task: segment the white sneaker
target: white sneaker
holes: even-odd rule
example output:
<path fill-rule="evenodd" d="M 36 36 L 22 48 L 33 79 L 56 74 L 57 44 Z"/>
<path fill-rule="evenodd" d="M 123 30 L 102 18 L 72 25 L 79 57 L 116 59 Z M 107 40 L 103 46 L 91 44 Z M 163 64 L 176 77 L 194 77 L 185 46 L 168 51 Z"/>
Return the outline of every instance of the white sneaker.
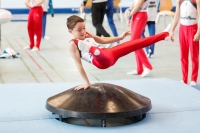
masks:
<path fill-rule="evenodd" d="M 153 52 L 152 51 L 149 47 L 148 52 L 149 53 Z"/>
<path fill-rule="evenodd" d="M 26 46 L 22 48 L 25 50 L 31 50 L 30 46 Z"/>
<path fill-rule="evenodd" d="M 137 70 L 133 70 L 133 71 L 127 73 L 127 75 L 138 75 L 138 74 Z"/>
<path fill-rule="evenodd" d="M 33 52 L 38 51 L 40 50 L 36 47 L 35 47 L 30 51 L 35 51 Z"/>
<path fill-rule="evenodd" d="M 149 58 L 153 58 L 153 53 L 151 56 L 149 53 L 147 57 Z"/>
<path fill-rule="evenodd" d="M 184 83 L 184 81 L 182 80 L 179 82 Z"/>
<path fill-rule="evenodd" d="M 50 38 L 51 37 L 45 36 L 44 35 L 44 39 L 49 40 Z"/>
<path fill-rule="evenodd" d="M 82 19 L 86 20 L 86 13 L 84 12 L 82 12 L 80 16 Z"/>
<path fill-rule="evenodd" d="M 194 81 L 191 81 L 190 86 L 196 86 L 198 84 Z"/>
<path fill-rule="evenodd" d="M 147 76 L 150 72 L 151 70 L 147 68 L 146 67 L 141 75 L 141 77 L 143 77 Z"/>

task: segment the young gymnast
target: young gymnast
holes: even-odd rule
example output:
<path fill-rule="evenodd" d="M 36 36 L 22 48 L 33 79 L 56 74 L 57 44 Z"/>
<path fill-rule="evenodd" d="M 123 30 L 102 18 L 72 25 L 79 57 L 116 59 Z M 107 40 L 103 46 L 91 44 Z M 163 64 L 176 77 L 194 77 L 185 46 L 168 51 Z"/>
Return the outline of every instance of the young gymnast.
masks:
<path fill-rule="evenodd" d="M 132 5 L 126 10 L 125 15 L 127 19 L 130 26 L 130 29 L 132 33 L 131 36 L 130 40 L 133 40 L 140 39 L 145 28 L 148 18 L 147 12 L 146 10 L 149 4 L 149 0 L 134 0 Z M 144 77 L 148 75 L 153 68 L 150 62 L 146 56 L 146 55 L 143 49 L 139 49 L 135 51 L 134 51 L 136 62 L 137 67 L 136 69 L 132 71 L 127 73 L 127 75 L 139 75 L 142 77 Z"/>
<path fill-rule="evenodd" d="M 82 65 L 81 60 L 82 59 L 96 66 L 97 68 L 104 69 L 108 68 L 114 65 L 119 58 L 124 56 L 134 51 L 150 45 L 153 43 L 163 40 L 165 40 L 168 35 L 169 35 L 168 31 L 170 27 L 168 25 L 168 28 L 163 32 L 154 36 L 149 37 L 147 38 L 134 40 L 126 42 L 123 43 L 111 48 L 101 48 L 101 44 L 106 44 L 115 42 L 119 41 L 123 39 L 128 35 L 130 35 L 129 31 L 123 32 L 120 36 L 116 37 L 99 37 L 86 31 L 84 20 L 78 16 L 74 15 L 70 16 L 67 20 L 67 25 L 69 33 L 73 34 L 73 38 L 69 43 L 69 50 L 71 55 L 75 62 L 79 72 L 84 80 L 85 84 L 76 87 L 75 90 L 86 89 L 90 86 L 90 83 L 87 76 L 85 71 Z"/>
<path fill-rule="evenodd" d="M 42 5 L 44 1 L 45 0 L 26 0 L 25 5 L 29 8 L 30 8 L 29 14 L 28 17 L 28 31 L 30 43 L 29 46 L 24 47 L 24 49 L 31 49 L 33 51 L 38 51 L 40 50 L 40 46 L 42 35 L 42 20 L 43 12 Z M 35 33 L 37 37 L 36 43 L 35 45 L 34 39 L 34 35 Z"/>
<path fill-rule="evenodd" d="M 182 78 L 181 82 L 184 82 L 186 85 L 188 82 L 189 60 L 189 55 L 190 55 L 192 63 L 191 62 L 192 66 L 191 81 L 190 85 L 193 86 L 197 85 L 198 74 L 199 68 L 199 50 L 200 30 L 200 21 L 199 17 L 200 13 L 200 0 L 176 0 L 176 10 L 174 18 L 172 25 L 169 36 L 170 40 L 174 41 L 174 31 L 180 19 L 179 37 L 180 49 L 180 55 L 182 74 Z"/>

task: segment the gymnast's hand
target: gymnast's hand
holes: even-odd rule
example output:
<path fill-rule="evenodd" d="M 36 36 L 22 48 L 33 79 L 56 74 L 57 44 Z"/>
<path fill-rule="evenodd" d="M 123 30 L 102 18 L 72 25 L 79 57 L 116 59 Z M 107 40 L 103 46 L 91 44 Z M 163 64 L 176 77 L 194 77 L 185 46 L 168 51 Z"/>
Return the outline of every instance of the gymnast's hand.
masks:
<path fill-rule="evenodd" d="M 127 8 L 124 13 L 125 19 L 126 20 L 130 20 L 131 17 L 130 12 L 131 14 L 131 9 L 129 8 Z"/>
<path fill-rule="evenodd" d="M 175 32 L 171 31 L 169 33 L 169 38 L 173 43 L 174 41 L 174 33 Z"/>
<path fill-rule="evenodd" d="M 127 36 L 131 35 L 131 32 L 129 31 L 127 31 L 123 33 L 120 35 L 121 40 L 125 38 Z"/>
<path fill-rule="evenodd" d="M 77 86 L 74 90 L 78 91 L 82 89 L 86 90 L 90 85 L 91 84 L 82 84 L 84 85 Z"/>
<path fill-rule="evenodd" d="M 31 8 L 30 4 L 26 2 L 26 4 L 25 2 L 26 7 Z"/>
<path fill-rule="evenodd" d="M 193 42 L 194 41 L 199 41 L 200 39 L 200 33 L 197 32 L 194 36 Z"/>

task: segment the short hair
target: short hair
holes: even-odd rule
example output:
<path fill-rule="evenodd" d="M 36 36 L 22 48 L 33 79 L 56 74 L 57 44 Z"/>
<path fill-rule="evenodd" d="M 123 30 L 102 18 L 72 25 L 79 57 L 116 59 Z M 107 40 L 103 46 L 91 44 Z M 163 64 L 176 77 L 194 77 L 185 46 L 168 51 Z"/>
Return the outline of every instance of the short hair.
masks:
<path fill-rule="evenodd" d="M 84 22 L 84 20 L 80 17 L 76 15 L 73 15 L 68 18 L 67 19 L 67 24 L 66 22 L 68 29 L 71 29 L 72 30 L 78 22 Z"/>

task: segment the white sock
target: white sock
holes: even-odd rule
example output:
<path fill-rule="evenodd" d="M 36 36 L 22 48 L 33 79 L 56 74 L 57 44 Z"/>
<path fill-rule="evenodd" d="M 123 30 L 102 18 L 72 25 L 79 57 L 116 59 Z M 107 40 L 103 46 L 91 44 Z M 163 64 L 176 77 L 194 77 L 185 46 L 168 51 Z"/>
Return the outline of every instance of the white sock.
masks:
<path fill-rule="evenodd" d="M 137 70 L 133 70 L 133 71 L 127 73 L 127 75 L 138 75 L 138 74 Z"/>
<path fill-rule="evenodd" d="M 169 32 L 171 28 L 171 23 L 169 24 L 168 25 L 164 31 L 162 32 Z"/>
<path fill-rule="evenodd" d="M 168 34 L 171 28 L 171 23 L 169 24 L 168 25 L 164 31 L 162 32 L 168 32 Z M 168 36 L 163 40 L 168 41 L 169 41 L 169 36 Z"/>
<path fill-rule="evenodd" d="M 147 76 L 150 72 L 151 70 L 147 68 L 146 67 L 141 75 L 141 77 L 143 77 Z"/>
<path fill-rule="evenodd" d="M 196 86 L 197 84 L 195 81 L 191 81 L 190 85 L 192 86 Z"/>

